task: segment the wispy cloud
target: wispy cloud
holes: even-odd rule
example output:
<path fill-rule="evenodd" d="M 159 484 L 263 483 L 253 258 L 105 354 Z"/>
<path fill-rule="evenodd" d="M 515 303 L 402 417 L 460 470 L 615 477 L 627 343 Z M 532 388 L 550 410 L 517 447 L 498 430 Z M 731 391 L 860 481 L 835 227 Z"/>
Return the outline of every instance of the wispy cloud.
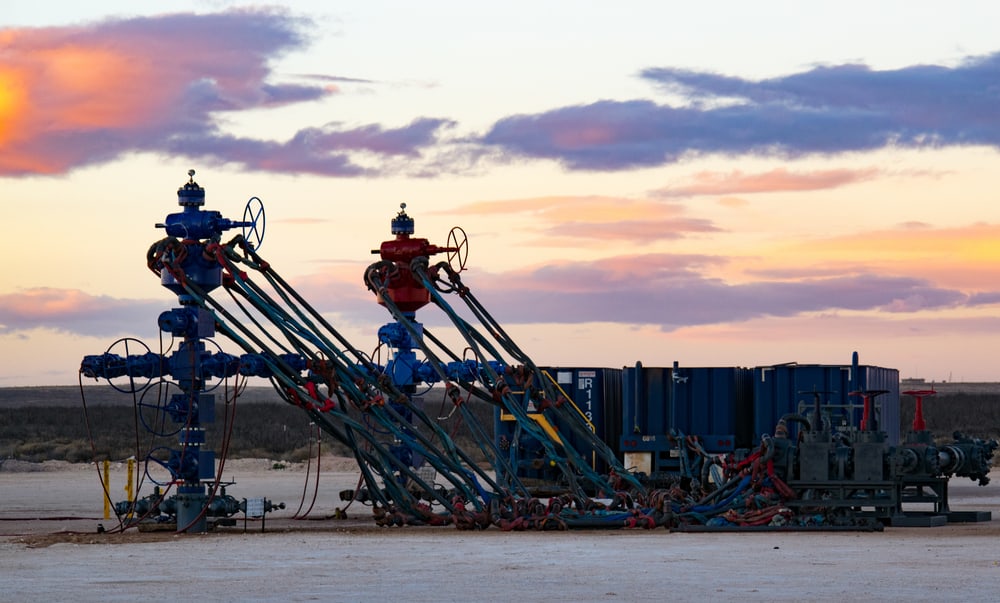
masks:
<path fill-rule="evenodd" d="M 508 277 L 484 279 L 480 296 L 492 307 L 503 308 L 502 317 L 515 322 L 538 323 L 611 322 L 631 324 L 656 324 L 667 330 L 688 326 L 739 321 L 768 316 L 794 316 L 804 313 L 841 310 L 899 312 L 951 308 L 964 304 L 969 297 L 961 291 L 936 286 L 925 279 L 870 274 L 842 275 L 791 280 L 761 280 L 743 283 L 731 283 L 702 275 L 703 268 L 725 262 L 722 257 L 651 255 L 647 256 L 624 256 L 601 262 L 578 263 L 574 262 L 539 268 Z"/>
<path fill-rule="evenodd" d="M 654 253 L 616 256 L 594 261 L 555 261 L 539 266 L 500 273 L 481 272 L 464 281 L 500 322 L 521 324 L 602 322 L 629 325 L 654 325 L 666 331 L 695 326 L 725 324 L 769 317 L 794 317 L 826 312 L 872 312 L 895 316 L 920 315 L 924 321 L 937 312 L 945 320 L 951 310 L 1000 303 L 1000 292 L 988 289 L 961 289 L 941 285 L 917 276 L 872 273 L 859 266 L 838 271 L 778 271 L 752 281 L 730 281 L 710 276 L 731 262 L 730 258 L 709 255 Z M 131 300 L 89 295 L 77 290 L 41 288 L 0 296 L 0 334 L 13 334 L 43 328 L 96 336 L 113 336 L 150 323 L 168 305 L 161 300 Z M 360 284 L 365 265 L 353 261 L 326 265 L 311 275 L 297 277 L 292 286 L 320 312 L 333 314 L 351 326 L 381 324 L 389 316 L 375 304 L 374 296 Z M 435 326 L 447 321 L 431 308 L 420 313 L 420 320 Z M 460 306 L 458 298 L 449 301 Z"/>
<path fill-rule="evenodd" d="M 378 168 L 363 167 L 351 157 L 356 152 L 392 158 L 418 156 L 422 148 L 434 143 L 437 131 L 450 123 L 446 120 L 418 119 L 398 129 L 375 124 L 349 126 L 335 121 L 289 133 L 285 141 L 230 136 L 222 131 L 216 113 L 270 108 L 318 100 L 338 92 L 334 83 L 354 83 L 364 79 L 309 75 L 305 83 L 285 82 L 272 68 L 272 61 L 307 44 L 310 22 L 276 9 L 234 10 L 215 14 L 179 14 L 106 21 L 78 27 L 0 28 L 0 175 L 53 174 L 90 164 L 108 161 L 133 151 L 176 154 L 258 170 L 348 176 L 376 173 Z"/>
<path fill-rule="evenodd" d="M 155 332 L 159 314 L 177 305 L 168 299 L 133 299 L 91 294 L 75 289 L 38 287 L 0 295 L 0 335 L 18 336 L 39 329 L 97 337 L 112 337 L 143 332 Z M 365 265 L 353 263 L 327 264 L 313 274 L 295 279 L 295 289 L 320 312 L 335 313 L 353 323 L 357 321 L 368 322 L 387 319 L 387 313 L 376 305 L 375 296 L 364 287 L 362 277 Z M 210 294 L 224 306 L 232 304 L 224 290 L 219 289 Z M 241 311 L 230 307 L 237 316 Z M 331 296 L 329 291 L 338 291 L 337 295 Z"/>
<path fill-rule="evenodd" d="M 113 298 L 108 296 L 94 296 L 79 290 L 50 288 L 28 289 L 0 296 L 0 334 L 9 334 L 43 328 L 70 333 L 97 336 L 110 336 L 125 334 L 136 325 L 155 323 L 156 317 L 167 307 L 162 300 L 144 300 Z"/>
<path fill-rule="evenodd" d="M 283 142 L 251 139 L 220 134 L 216 131 L 194 132 L 165 141 L 162 150 L 172 154 L 199 157 L 221 163 L 236 163 L 256 170 L 291 173 L 349 177 L 379 174 L 384 166 L 372 168 L 361 166 L 352 155 L 358 152 L 367 152 L 389 159 L 400 157 L 416 158 L 421 155 L 420 149 L 433 143 L 439 130 L 451 122 L 435 119 L 419 119 L 402 128 L 388 130 L 377 125 L 370 125 L 357 128 L 339 129 L 337 124 L 300 130 L 290 140 Z"/>
<path fill-rule="evenodd" d="M 687 197 L 707 195 L 719 196 L 773 192 L 796 192 L 832 189 L 858 182 L 869 180 L 877 176 L 879 172 L 873 168 L 861 170 L 841 169 L 794 172 L 784 168 L 778 168 L 766 172 L 754 173 L 745 173 L 739 169 L 728 172 L 701 172 L 694 175 L 692 182 L 675 186 L 664 187 L 653 193 L 662 197 Z"/>
<path fill-rule="evenodd" d="M 611 223 L 601 223 L 570 221 L 548 228 L 549 244 L 562 243 L 576 245 L 582 240 L 624 242 L 639 244 L 683 238 L 693 233 L 716 232 L 720 230 L 709 220 L 697 218 L 679 218 L 660 219 L 654 216 L 644 220 L 622 220 Z"/>
<path fill-rule="evenodd" d="M 694 233 L 715 232 L 719 230 L 710 220 L 685 216 L 686 208 L 680 204 L 655 200 L 591 195 L 587 196 L 558 196 L 505 200 L 482 201 L 462 205 L 447 211 L 448 215 L 507 215 L 522 214 L 530 216 L 530 225 L 521 228 L 537 232 L 539 236 L 528 244 L 539 246 L 577 245 L 583 240 L 588 241 L 633 242 L 637 244 L 682 238 Z"/>
<path fill-rule="evenodd" d="M 1000 291 L 994 291 L 990 292 L 987 292 L 971 295 L 968 301 L 968 304 L 973 306 L 980 305 L 993 305 L 1000 304 Z"/>
<path fill-rule="evenodd" d="M 689 102 L 679 107 L 647 100 L 605 101 L 553 109 L 539 114 L 511 116 L 497 121 L 482 140 L 513 155 L 554 159 L 572 170 L 618 170 L 669 163 L 694 154 L 758 154 L 784 157 L 872 150 L 894 145 L 913 148 L 958 145 L 983 145 L 1000 147 L 1000 118 L 995 110 L 998 97 L 996 82 L 1000 80 L 1000 53 L 968 60 L 957 67 L 925 65 L 879 71 L 860 65 L 818 67 L 798 74 L 758 81 L 673 68 L 649 68 L 640 76 Z"/>

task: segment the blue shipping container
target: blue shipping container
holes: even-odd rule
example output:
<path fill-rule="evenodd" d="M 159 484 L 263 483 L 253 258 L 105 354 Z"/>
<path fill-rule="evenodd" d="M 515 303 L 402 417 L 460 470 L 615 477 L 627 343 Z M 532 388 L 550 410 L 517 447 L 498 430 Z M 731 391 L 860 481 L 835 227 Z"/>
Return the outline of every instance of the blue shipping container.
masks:
<path fill-rule="evenodd" d="M 623 416 L 621 450 L 626 452 L 641 451 L 665 451 L 673 447 L 666 436 L 672 431 L 700 437 L 702 444 L 708 452 L 727 452 L 739 447 L 749 447 L 752 434 L 747 421 L 752 413 L 752 369 L 737 367 L 692 367 L 648 368 L 638 363 L 635 367 L 625 367 L 622 378 L 622 402 Z M 663 464 L 658 459 L 653 463 L 655 469 Z"/>

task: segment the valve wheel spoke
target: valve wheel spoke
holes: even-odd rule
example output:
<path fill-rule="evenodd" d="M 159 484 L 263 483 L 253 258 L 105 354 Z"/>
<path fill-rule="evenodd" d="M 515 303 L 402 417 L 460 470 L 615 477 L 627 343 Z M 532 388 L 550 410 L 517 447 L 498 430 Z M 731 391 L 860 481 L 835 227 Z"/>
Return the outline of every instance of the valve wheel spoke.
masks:
<path fill-rule="evenodd" d="M 244 238 L 255 250 L 259 250 L 262 244 L 265 232 L 266 221 L 264 207 L 262 201 L 259 197 L 254 196 L 248 200 L 244 210 L 243 221 L 245 223 L 249 222 L 249 225 L 244 225 L 242 232 Z"/>
<path fill-rule="evenodd" d="M 449 232 L 447 240 L 447 246 L 449 250 L 447 253 L 447 262 L 456 272 L 460 272 L 464 270 L 468 258 L 469 248 L 468 239 L 464 230 L 460 227 L 455 226 Z"/>

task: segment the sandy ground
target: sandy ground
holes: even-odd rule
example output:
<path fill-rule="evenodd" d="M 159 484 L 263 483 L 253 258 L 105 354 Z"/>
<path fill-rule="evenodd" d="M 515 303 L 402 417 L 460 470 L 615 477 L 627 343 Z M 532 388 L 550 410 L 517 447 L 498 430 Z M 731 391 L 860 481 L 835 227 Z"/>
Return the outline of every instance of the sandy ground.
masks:
<path fill-rule="evenodd" d="M 1000 474 L 994 472 L 992 485 L 981 488 L 968 480 L 954 479 L 950 489 L 953 510 L 993 511 L 993 521 L 928 528 L 888 528 L 883 532 L 672 533 L 665 530 L 544 532 L 464 532 L 449 528 L 375 528 L 368 507 L 350 507 L 347 520 L 331 518 L 341 503 L 336 493 L 355 486 L 358 478 L 350 460 L 324 459 L 316 503 L 308 520 L 291 519 L 306 493 L 303 509 L 310 505 L 313 482 L 301 464 L 274 471 L 270 461 L 229 461 L 223 478 L 237 482 L 228 492 L 237 498 L 265 497 L 288 507 L 269 515 L 264 526 L 253 522 L 198 535 L 166 533 L 96 533 L 99 522 L 114 532 L 115 520 L 104 520 L 99 474 L 93 467 L 48 463 L 44 467 L 0 465 L 0 601 L 117 601 L 189 599 L 247 601 L 591 601 L 758 601 L 869 600 L 944 601 L 997 600 L 1000 582 Z M 117 465 L 111 476 L 113 499 L 124 499 L 125 470 Z"/>

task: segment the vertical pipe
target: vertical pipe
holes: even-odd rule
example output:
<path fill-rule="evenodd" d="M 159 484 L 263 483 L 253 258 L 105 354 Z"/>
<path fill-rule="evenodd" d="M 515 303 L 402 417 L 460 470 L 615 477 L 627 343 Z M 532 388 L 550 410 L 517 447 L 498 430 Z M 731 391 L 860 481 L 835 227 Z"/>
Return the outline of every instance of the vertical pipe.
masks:
<path fill-rule="evenodd" d="M 850 392 L 855 392 L 862 389 L 859 383 L 859 355 L 857 351 L 852 352 L 852 361 L 851 368 L 848 380 L 848 389 L 844 396 L 844 404 L 850 404 Z M 853 425 L 855 418 L 854 409 L 853 404 L 850 409 L 850 415 L 849 419 Z M 866 429 L 867 417 L 865 413 L 862 418 L 861 425 L 862 430 Z M 868 409 L 862 412 L 867 413 Z"/>
<path fill-rule="evenodd" d="M 127 481 L 125 486 L 125 490 L 129 506 L 129 510 L 126 519 L 131 520 L 133 516 L 133 512 L 135 500 L 134 477 L 134 473 L 136 460 L 134 457 L 130 457 L 127 461 Z"/>
<path fill-rule="evenodd" d="M 106 521 L 110 519 L 110 460 L 105 459 L 103 463 L 103 517 Z"/>
<path fill-rule="evenodd" d="M 678 381 L 679 361 L 673 361 L 672 370 L 670 376 L 670 398 L 668 403 L 669 405 L 669 426 L 667 432 L 677 428 L 677 412 L 676 408 L 677 402 L 677 385 Z"/>
<path fill-rule="evenodd" d="M 851 373 L 849 379 L 850 391 L 857 391 L 861 388 L 859 382 L 860 378 L 859 373 L 859 355 L 857 351 L 854 351 L 852 355 Z"/>

